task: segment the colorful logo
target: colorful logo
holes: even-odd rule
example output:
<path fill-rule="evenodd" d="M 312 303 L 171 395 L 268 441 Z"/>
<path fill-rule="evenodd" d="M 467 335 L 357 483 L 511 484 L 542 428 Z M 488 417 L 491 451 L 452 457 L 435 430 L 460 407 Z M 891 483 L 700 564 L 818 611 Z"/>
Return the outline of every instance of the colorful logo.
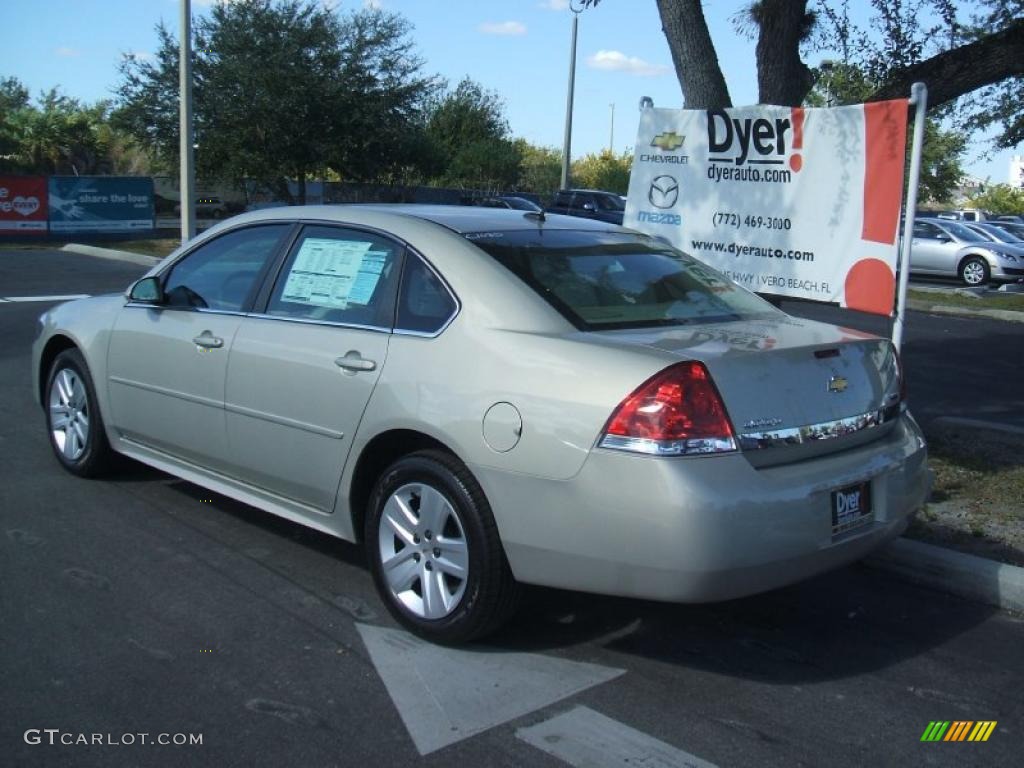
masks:
<path fill-rule="evenodd" d="M 919 741 L 926 742 L 936 742 L 940 741 L 959 742 L 965 741 L 978 742 L 988 741 L 998 721 L 930 721 Z"/>
<path fill-rule="evenodd" d="M 650 145 L 664 151 L 674 151 L 683 145 L 685 137 L 677 134 L 673 131 L 668 131 L 655 136 Z"/>

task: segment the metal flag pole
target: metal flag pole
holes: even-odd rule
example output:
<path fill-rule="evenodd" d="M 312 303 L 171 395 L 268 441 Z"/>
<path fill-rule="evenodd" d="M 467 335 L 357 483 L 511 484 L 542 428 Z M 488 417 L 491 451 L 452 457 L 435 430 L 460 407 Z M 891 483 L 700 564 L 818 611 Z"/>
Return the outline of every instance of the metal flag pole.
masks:
<path fill-rule="evenodd" d="M 897 291 L 896 311 L 892 331 L 892 341 L 898 352 L 901 348 L 904 328 L 909 275 L 911 245 L 917 201 L 927 99 L 927 89 L 924 83 L 918 82 L 913 84 L 909 104 L 916 107 L 914 123 L 914 129 L 903 232 L 899 263 L 899 281 Z"/>

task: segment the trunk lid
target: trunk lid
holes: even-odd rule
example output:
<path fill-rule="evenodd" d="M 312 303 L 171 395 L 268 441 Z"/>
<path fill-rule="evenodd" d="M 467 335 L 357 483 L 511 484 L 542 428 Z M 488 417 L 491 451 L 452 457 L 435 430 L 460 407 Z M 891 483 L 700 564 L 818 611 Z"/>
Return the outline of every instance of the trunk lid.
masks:
<path fill-rule="evenodd" d="M 756 467 L 785 463 L 841 450 L 877 439 L 890 430 L 900 407 L 898 363 L 890 341 L 836 326 L 781 315 L 773 319 L 683 327 L 602 332 L 600 336 L 613 343 L 645 346 L 680 359 L 704 362 L 718 388 L 737 435 L 740 447 Z"/>

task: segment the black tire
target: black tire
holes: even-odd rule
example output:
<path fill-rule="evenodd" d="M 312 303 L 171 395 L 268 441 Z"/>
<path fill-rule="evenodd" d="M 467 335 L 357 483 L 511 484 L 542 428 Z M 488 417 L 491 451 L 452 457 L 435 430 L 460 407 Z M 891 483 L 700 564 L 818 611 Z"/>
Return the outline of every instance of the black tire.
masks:
<path fill-rule="evenodd" d="M 68 349 L 57 355 L 50 369 L 43 395 L 43 404 L 50 443 L 57 459 L 66 470 L 81 477 L 96 477 L 105 473 L 112 465 L 113 453 L 106 436 L 105 429 L 96 398 L 95 389 L 88 368 L 82 355 L 77 349 Z M 65 372 L 69 372 L 70 376 L 80 382 L 84 390 L 84 398 L 77 410 L 87 421 L 84 446 L 78 455 L 69 456 L 58 442 L 56 421 L 61 415 L 50 407 L 56 379 Z M 65 429 L 65 442 L 69 438 Z"/>
<path fill-rule="evenodd" d="M 982 256 L 970 256 L 961 263 L 959 270 L 959 277 L 964 284 L 970 287 L 977 287 L 987 285 L 991 276 L 989 264 Z M 981 278 L 980 281 L 972 282 L 970 275 L 977 275 L 979 266 Z"/>
<path fill-rule="evenodd" d="M 365 541 L 368 558 L 376 586 L 389 611 L 401 625 L 424 638 L 440 644 L 452 645 L 470 642 L 496 630 L 512 615 L 518 602 L 519 590 L 507 562 L 490 507 L 477 481 L 465 466 L 450 454 L 433 450 L 424 450 L 406 456 L 393 463 L 378 480 L 369 501 L 365 526 Z M 461 596 L 444 617 L 431 619 L 419 615 L 402 601 L 392 589 L 384 572 L 381 550 L 381 523 L 386 503 L 398 491 L 418 484 L 439 492 L 457 517 L 468 554 L 468 573 Z M 430 568 L 426 539 L 418 538 L 416 547 L 410 545 L 410 552 L 416 551 L 416 569 Z M 419 589 L 422 594 L 424 572 L 420 570 Z M 419 554 L 420 541 L 424 549 Z"/>

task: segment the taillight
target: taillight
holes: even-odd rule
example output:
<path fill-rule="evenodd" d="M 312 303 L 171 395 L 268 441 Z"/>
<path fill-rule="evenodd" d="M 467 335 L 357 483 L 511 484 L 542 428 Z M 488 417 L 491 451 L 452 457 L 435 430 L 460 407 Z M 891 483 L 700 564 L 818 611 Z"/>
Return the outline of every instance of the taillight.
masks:
<path fill-rule="evenodd" d="M 705 366 L 699 362 L 687 362 L 671 366 L 652 377 L 626 398 L 616 409 L 607 423 L 600 443 L 601 447 L 659 455 L 683 455 L 706 454 L 735 451 L 737 447 L 733 430 L 721 398 Z"/>
<path fill-rule="evenodd" d="M 895 362 L 896 373 L 898 382 L 899 401 L 901 410 L 906 410 L 907 406 L 907 399 L 906 378 L 900 352 L 896 349 L 895 345 L 892 346 Z"/>

